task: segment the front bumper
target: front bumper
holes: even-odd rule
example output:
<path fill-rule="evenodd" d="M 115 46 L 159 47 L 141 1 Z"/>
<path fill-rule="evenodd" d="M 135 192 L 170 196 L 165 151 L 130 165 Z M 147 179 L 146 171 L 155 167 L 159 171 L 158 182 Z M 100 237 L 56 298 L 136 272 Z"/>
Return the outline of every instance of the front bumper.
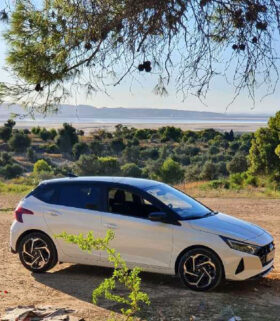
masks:
<path fill-rule="evenodd" d="M 270 268 L 263 272 L 257 275 L 250 278 L 251 280 L 255 280 L 266 276 L 271 272 L 273 271 L 274 267 L 275 266 L 271 266 Z"/>
<path fill-rule="evenodd" d="M 226 259 L 225 263 L 224 261 L 225 275 L 226 279 L 233 280 L 243 280 L 262 277 L 270 273 L 273 268 L 274 261 L 275 249 L 270 248 L 272 249 L 264 254 L 263 250 L 258 257 L 258 255 L 253 255 L 233 250 L 234 254 Z M 270 243 L 263 247 L 264 249 L 269 248 Z"/>

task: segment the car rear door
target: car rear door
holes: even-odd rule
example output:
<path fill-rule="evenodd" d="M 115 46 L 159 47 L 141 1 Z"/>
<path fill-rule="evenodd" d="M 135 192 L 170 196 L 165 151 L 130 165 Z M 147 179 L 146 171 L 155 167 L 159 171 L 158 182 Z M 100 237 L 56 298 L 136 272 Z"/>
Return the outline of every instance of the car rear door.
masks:
<path fill-rule="evenodd" d="M 102 210 L 102 203 L 103 194 L 102 185 L 88 182 L 68 182 L 61 184 L 56 184 L 54 200 L 44 208 L 44 216 L 49 229 L 53 235 L 65 232 L 72 234 L 79 234 L 81 233 L 85 235 L 89 232 L 92 231 L 96 237 L 100 237 L 102 232 L 100 211 Z M 100 252 L 94 251 L 90 253 L 83 251 L 76 245 L 71 244 L 60 239 L 57 239 L 59 245 L 63 251 L 64 255 L 75 258 L 83 263 L 83 260 L 91 261 L 100 259 Z"/>
<path fill-rule="evenodd" d="M 113 230 L 115 234 L 115 238 L 111 242 L 111 246 L 118 251 L 127 263 L 143 267 L 155 267 L 165 269 L 170 267 L 170 261 L 173 244 L 173 225 L 171 225 L 159 222 L 153 222 L 147 219 L 147 217 L 141 217 L 141 213 L 136 215 L 136 209 L 128 209 L 123 214 L 119 208 L 119 213 L 112 213 L 110 195 L 112 190 L 117 189 L 111 186 L 107 186 L 107 195 L 108 203 L 107 211 L 104 211 L 101 216 L 102 226 L 104 230 L 103 235 L 108 228 Z M 128 188 L 123 189 L 127 196 L 132 194 L 135 199 L 140 198 L 151 206 L 155 206 L 150 201 L 146 200 L 134 190 Z M 107 257 L 106 252 L 101 252 L 101 256 L 104 261 Z M 134 205 L 137 207 L 137 201 Z"/>

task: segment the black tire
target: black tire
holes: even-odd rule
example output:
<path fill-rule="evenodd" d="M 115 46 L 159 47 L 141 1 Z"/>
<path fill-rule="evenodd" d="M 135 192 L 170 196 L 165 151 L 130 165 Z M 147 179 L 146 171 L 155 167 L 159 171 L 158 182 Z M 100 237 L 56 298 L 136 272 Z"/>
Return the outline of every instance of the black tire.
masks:
<path fill-rule="evenodd" d="M 212 290 L 218 286 L 222 282 L 224 278 L 224 273 L 223 266 L 218 256 L 212 251 L 202 247 L 198 247 L 189 250 L 184 254 L 180 260 L 178 269 L 178 273 L 181 280 L 185 286 L 193 290 L 198 291 L 203 291 Z"/>
<path fill-rule="evenodd" d="M 18 249 L 19 257 L 21 262 L 25 268 L 31 271 L 36 273 L 40 273 L 45 272 L 53 268 L 57 263 L 57 253 L 56 248 L 52 240 L 46 235 L 42 233 L 38 232 L 32 232 L 32 233 L 25 235 L 20 241 Z M 33 242 L 33 247 L 31 246 Z M 31 263 L 35 261 L 32 265 Z"/>

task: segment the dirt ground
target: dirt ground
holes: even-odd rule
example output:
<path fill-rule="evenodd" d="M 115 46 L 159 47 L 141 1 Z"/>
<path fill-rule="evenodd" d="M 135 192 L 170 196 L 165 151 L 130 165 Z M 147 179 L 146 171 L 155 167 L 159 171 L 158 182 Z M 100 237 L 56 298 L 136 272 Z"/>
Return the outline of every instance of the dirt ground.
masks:
<path fill-rule="evenodd" d="M 276 253 L 275 270 L 266 278 L 257 281 L 229 282 L 212 292 L 204 293 L 199 293 L 187 290 L 182 286 L 178 279 L 174 277 L 147 273 L 142 273 L 143 285 L 143 290 L 148 292 L 151 300 L 151 306 L 144 308 L 140 317 L 144 320 L 179 321 L 196 320 L 214 320 L 227 321 L 234 315 L 241 317 L 242 321 L 246 320 L 259 321 L 268 321 L 280 320 L 280 200 L 272 199 L 247 199 L 203 198 L 202 201 L 211 208 L 242 218 L 257 224 L 266 229 L 274 236 L 276 245 Z M 111 311 L 118 311 L 119 307 L 115 304 L 101 299 L 97 307 L 91 303 L 91 292 L 103 279 L 111 273 L 110 269 L 87 266 L 64 264 L 58 265 L 48 273 L 36 275 L 31 273 L 22 267 L 17 256 L 8 252 L 9 236 L 9 229 L 12 219 L 12 210 L 19 197 L 2 195 L 0 201 L 0 316 L 6 308 L 21 305 L 48 305 L 60 307 L 69 307 L 77 310 L 77 314 L 87 320 L 106 320 Z"/>

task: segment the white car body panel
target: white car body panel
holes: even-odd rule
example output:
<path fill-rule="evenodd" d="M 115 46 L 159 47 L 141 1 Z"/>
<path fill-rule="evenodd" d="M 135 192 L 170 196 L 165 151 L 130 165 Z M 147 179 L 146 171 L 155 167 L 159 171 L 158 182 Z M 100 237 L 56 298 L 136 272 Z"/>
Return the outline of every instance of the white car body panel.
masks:
<path fill-rule="evenodd" d="M 115 233 L 115 237 L 111 244 L 112 247 L 118 250 L 126 261 L 137 265 L 153 267 L 170 268 L 170 264 L 173 242 L 173 227 L 170 225 L 158 222 L 153 222 L 149 220 L 127 216 L 108 213 L 102 213 L 101 217 L 103 228 L 104 228 L 103 235 L 105 235 L 107 229 L 113 229 Z M 103 252 L 101 254 L 102 258 L 106 260 L 107 254 Z"/>

